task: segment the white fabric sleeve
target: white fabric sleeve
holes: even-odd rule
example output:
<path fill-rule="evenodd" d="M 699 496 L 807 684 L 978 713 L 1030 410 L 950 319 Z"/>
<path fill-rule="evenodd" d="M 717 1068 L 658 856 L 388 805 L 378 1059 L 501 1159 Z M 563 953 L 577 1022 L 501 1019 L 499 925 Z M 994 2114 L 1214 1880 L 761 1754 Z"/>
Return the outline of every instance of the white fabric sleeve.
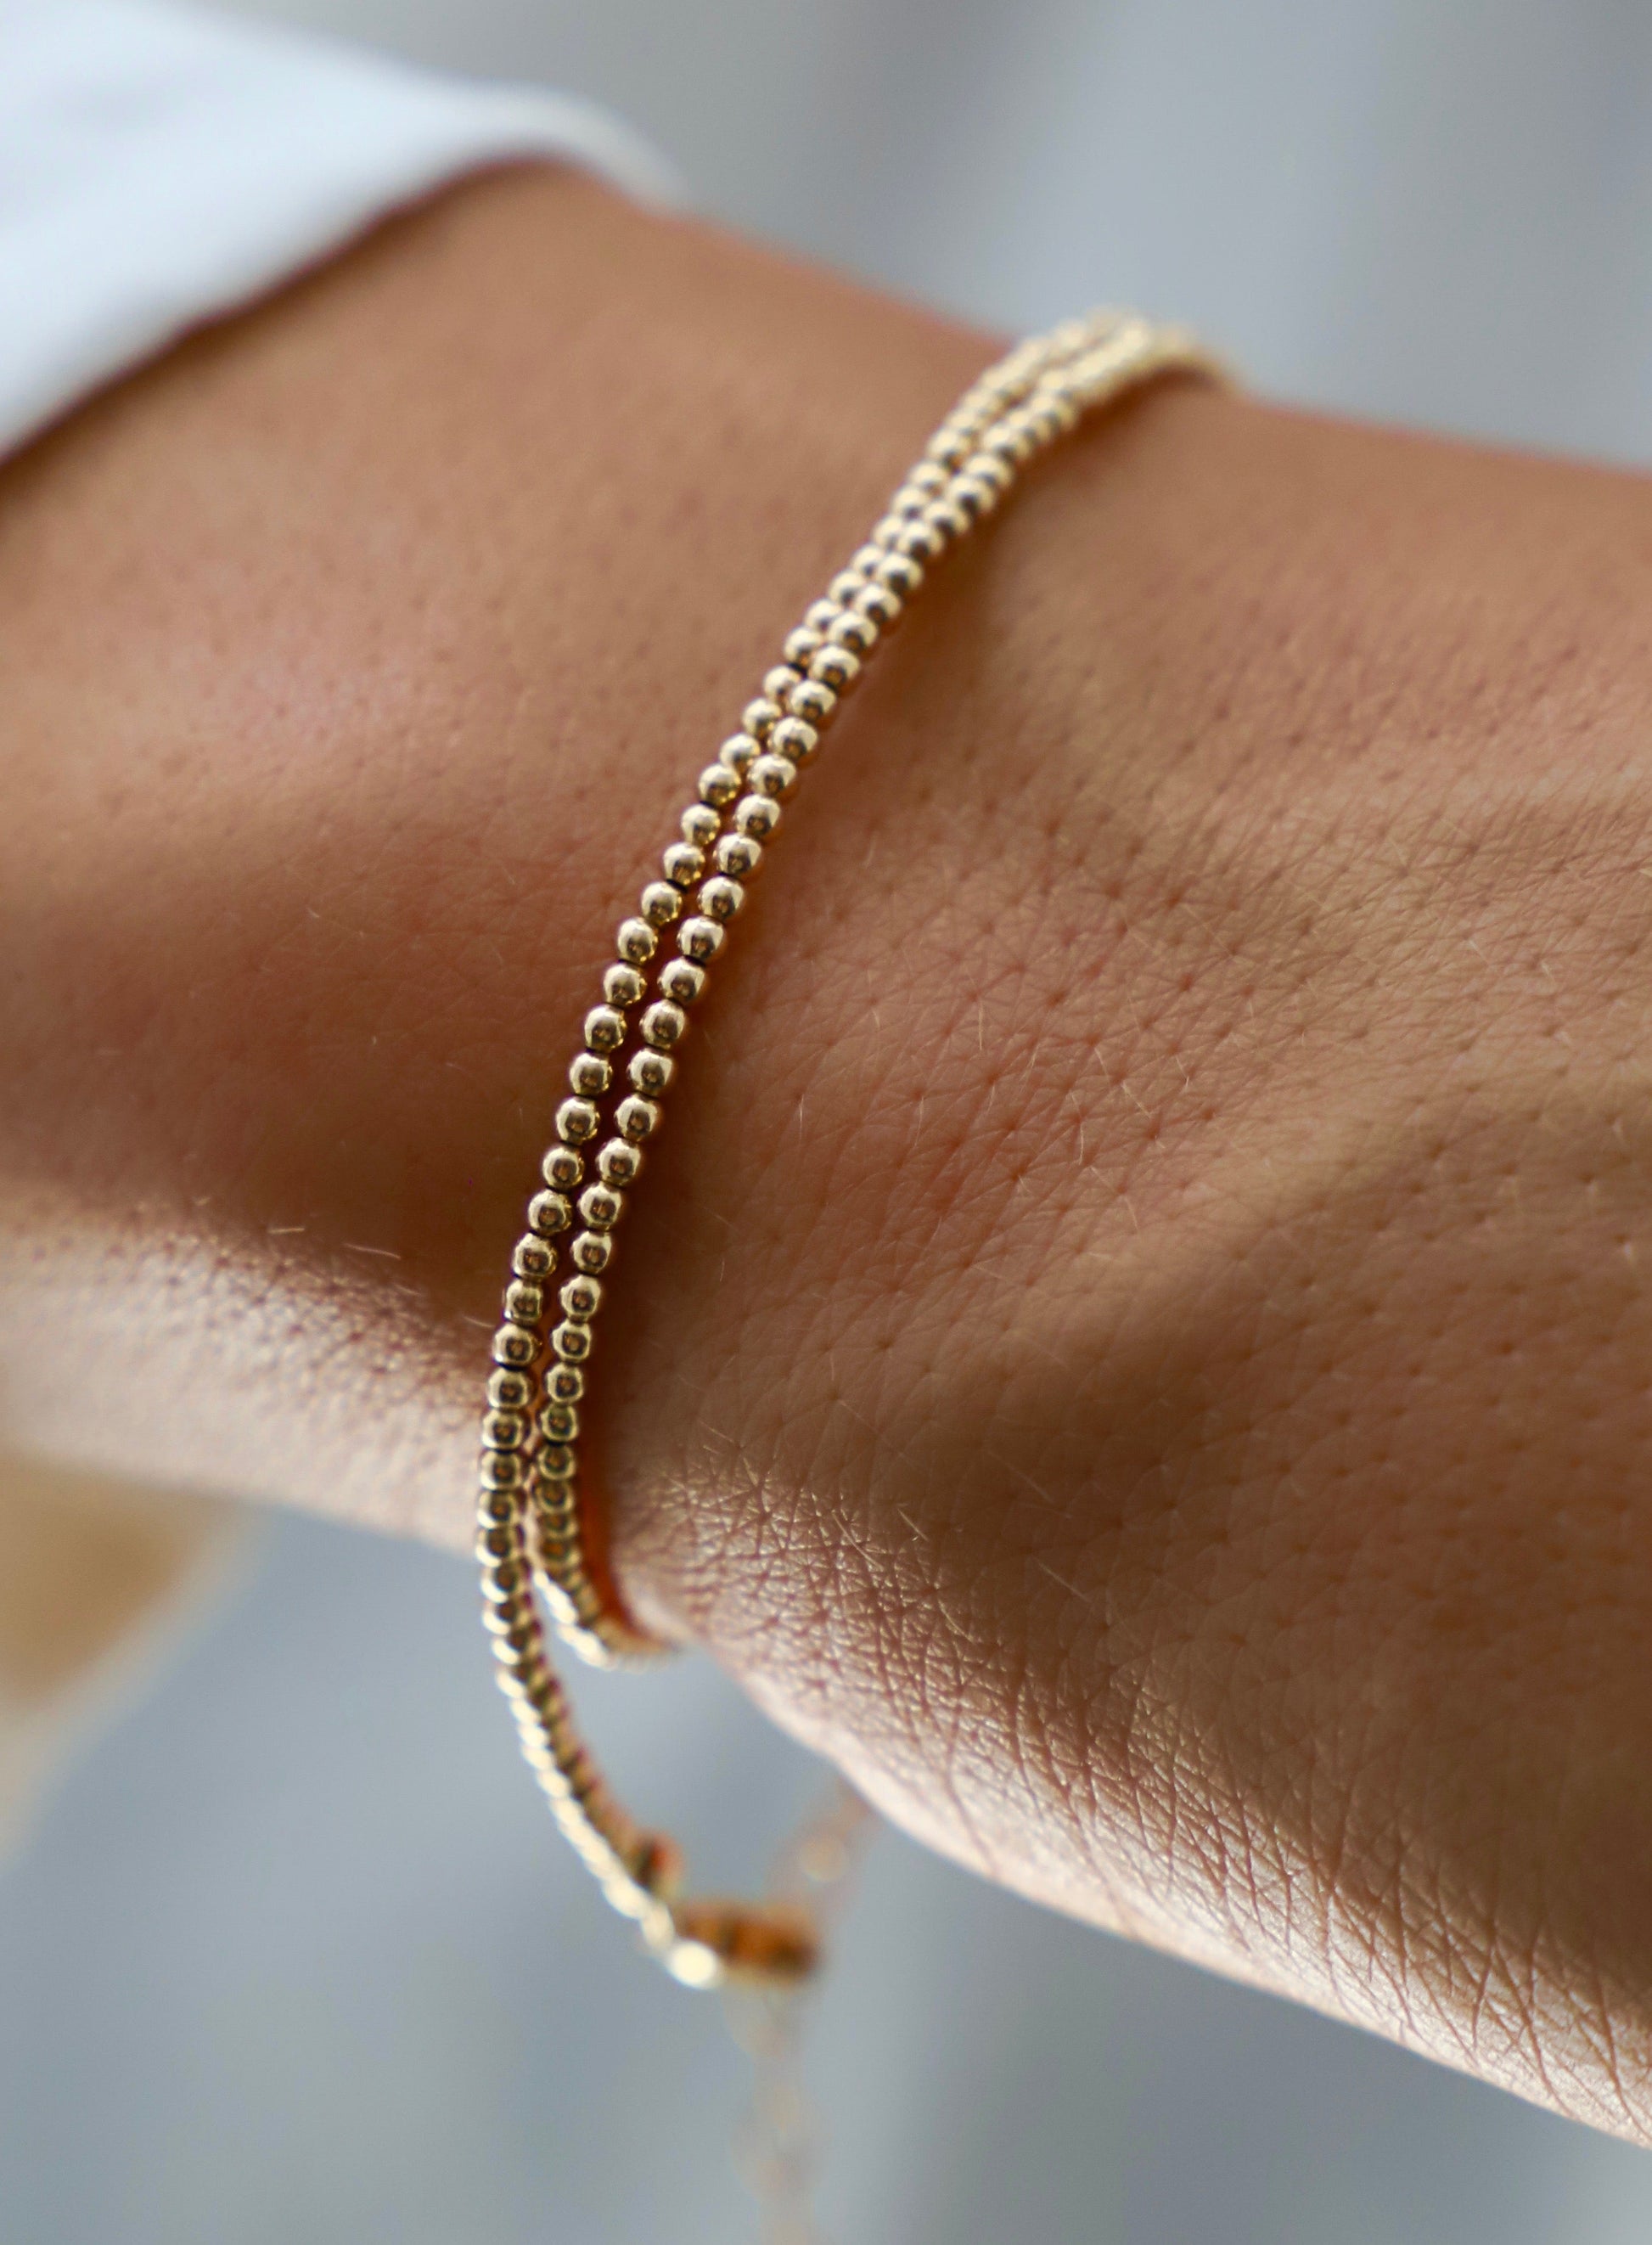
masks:
<path fill-rule="evenodd" d="M 552 94 L 449 79 L 335 44 L 158 0 L 0 0 L 0 455 L 196 324 L 243 305 L 355 236 L 382 216 L 471 169 L 515 158 L 565 158 L 645 198 L 672 194 L 667 169 L 620 125 L 592 108 Z M 0 1841 L 21 1833 L 31 1795 L 69 1746 L 120 1699 L 223 1576 L 245 1523 L 234 1508 L 155 1492 L 122 1491 L 28 1459 L 0 1457 Z"/>
<path fill-rule="evenodd" d="M 460 81 L 328 41 L 163 0 L 0 0 L 0 453 L 16 446 L 93 390 L 156 352 L 191 325 L 244 303 L 337 248 L 394 208 L 473 168 L 521 157 L 564 158 L 647 198 L 672 195 L 667 168 L 617 122 L 594 108 L 551 92 Z"/>

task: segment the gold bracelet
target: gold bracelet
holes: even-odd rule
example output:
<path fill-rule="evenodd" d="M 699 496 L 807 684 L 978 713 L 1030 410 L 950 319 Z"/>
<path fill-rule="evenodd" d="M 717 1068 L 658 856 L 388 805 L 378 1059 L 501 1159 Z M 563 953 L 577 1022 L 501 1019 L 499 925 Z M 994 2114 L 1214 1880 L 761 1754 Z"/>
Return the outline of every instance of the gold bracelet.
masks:
<path fill-rule="evenodd" d="M 816 1963 L 816 1929 L 798 1909 L 680 1898 L 681 1855 L 671 1840 L 640 1828 L 610 1794 L 580 1740 L 548 1652 L 545 1612 L 580 1655 L 601 1666 L 651 1658 L 664 1651 L 626 1615 L 579 1498 L 579 1413 L 614 1236 L 673 1080 L 689 1016 L 798 784 L 839 707 L 935 562 L 999 504 L 1020 471 L 1091 412 L 1166 370 L 1219 371 L 1189 334 L 1103 311 L 1024 343 L 974 383 L 941 425 L 865 543 L 783 643 L 783 655 L 698 783 L 634 916 L 622 921 L 599 1003 L 586 1016 L 538 1191 L 530 1204 L 493 1343 L 482 1436 L 478 1551 L 500 1682 L 514 1709 L 524 1752 L 563 1830 L 617 1909 L 639 1922 L 647 1947 L 683 1983 L 707 1988 L 733 1977 L 796 1982 Z M 572 1273 L 552 1300 L 563 1233 Z M 659 961 L 664 935 L 675 928 L 674 955 Z"/>

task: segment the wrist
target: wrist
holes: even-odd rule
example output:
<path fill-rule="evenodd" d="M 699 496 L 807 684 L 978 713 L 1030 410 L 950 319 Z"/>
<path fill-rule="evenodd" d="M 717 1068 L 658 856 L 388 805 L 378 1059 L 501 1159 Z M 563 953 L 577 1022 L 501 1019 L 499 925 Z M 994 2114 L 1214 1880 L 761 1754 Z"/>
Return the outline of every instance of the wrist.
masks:
<path fill-rule="evenodd" d="M 1642 2032 L 1647 1833 L 1612 1775 L 1652 1753 L 1640 1672 L 1652 1581 L 1630 1540 L 1648 1411 L 1635 1272 L 1650 1255 L 1638 1153 L 1646 501 L 1642 485 L 1317 426 L 1187 389 L 1151 397 L 1085 437 L 937 581 L 842 728 L 694 1036 L 701 1049 L 614 1269 L 633 1339 L 604 1370 L 603 1407 L 620 1573 L 647 1618 L 700 1633 L 778 1714 L 830 1747 L 902 1821 L 1023 1887 L 1431 2042 L 1500 2033 L 1484 2071 L 1622 2122 L 1591 2050 Z M 464 1538 L 476 1369 L 571 1030 L 653 839 L 791 614 L 856 539 L 917 440 L 987 352 L 978 340 L 539 175 L 478 184 L 125 387 L 7 471 L 0 576 L 15 741 L 0 885 L 8 919 L 5 1356 L 19 1443 Z M 1586 2031 L 1531 2021 L 1527 1979 Z"/>

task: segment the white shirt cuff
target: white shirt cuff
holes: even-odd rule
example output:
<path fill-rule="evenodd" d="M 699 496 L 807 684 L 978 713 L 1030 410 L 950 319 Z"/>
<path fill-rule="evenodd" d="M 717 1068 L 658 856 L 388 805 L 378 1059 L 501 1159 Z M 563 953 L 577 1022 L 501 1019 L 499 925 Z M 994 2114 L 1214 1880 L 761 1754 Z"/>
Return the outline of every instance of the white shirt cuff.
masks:
<path fill-rule="evenodd" d="M 13 448 L 100 386 L 152 356 L 191 326 L 244 304 L 356 235 L 377 219 L 471 169 L 517 158 L 562 158 L 647 198 L 670 198 L 675 185 L 660 160 L 603 112 L 552 93 L 459 81 L 313 37 L 157 0 L 0 0 L 0 451 Z"/>

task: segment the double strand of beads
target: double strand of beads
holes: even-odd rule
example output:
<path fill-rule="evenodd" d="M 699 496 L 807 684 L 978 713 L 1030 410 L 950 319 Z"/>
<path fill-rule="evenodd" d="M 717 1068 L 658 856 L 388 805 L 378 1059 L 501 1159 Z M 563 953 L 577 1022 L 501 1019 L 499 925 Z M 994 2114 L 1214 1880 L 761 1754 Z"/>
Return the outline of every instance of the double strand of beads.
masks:
<path fill-rule="evenodd" d="M 493 1337 L 482 1434 L 478 1550 L 501 1685 L 513 1706 L 524 1751 L 563 1829 L 616 1909 L 638 1921 L 647 1945 L 685 1983 L 709 1987 L 731 1977 L 796 1980 L 813 1968 L 818 1941 L 807 1915 L 780 1907 L 680 1900 L 681 1857 L 672 1841 L 639 1828 L 610 1794 L 581 1742 L 550 1657 L 545 1613 L 572 1649 L 598 1666 L 647 1660 L 663 1650 L 626 1615 L 592 1555 L 579 1502 L 580 1414 L 618 1228 L 672 1091 L 690 1020 L 798 787 L 866 664 L 947 549 L 998 506 L 1024 469 L 1092 411 L 1166 370 L 1215 370 L 1191 336 L 1131 315 L 1101 312 L 1022 343 L 974 383 L 940 426 L 867 539 L 790 634 L 735 731 L 705 769 L 633 915 L 624 919 L 577 1053 L 504 1298 L 504 1320 Z"/>

